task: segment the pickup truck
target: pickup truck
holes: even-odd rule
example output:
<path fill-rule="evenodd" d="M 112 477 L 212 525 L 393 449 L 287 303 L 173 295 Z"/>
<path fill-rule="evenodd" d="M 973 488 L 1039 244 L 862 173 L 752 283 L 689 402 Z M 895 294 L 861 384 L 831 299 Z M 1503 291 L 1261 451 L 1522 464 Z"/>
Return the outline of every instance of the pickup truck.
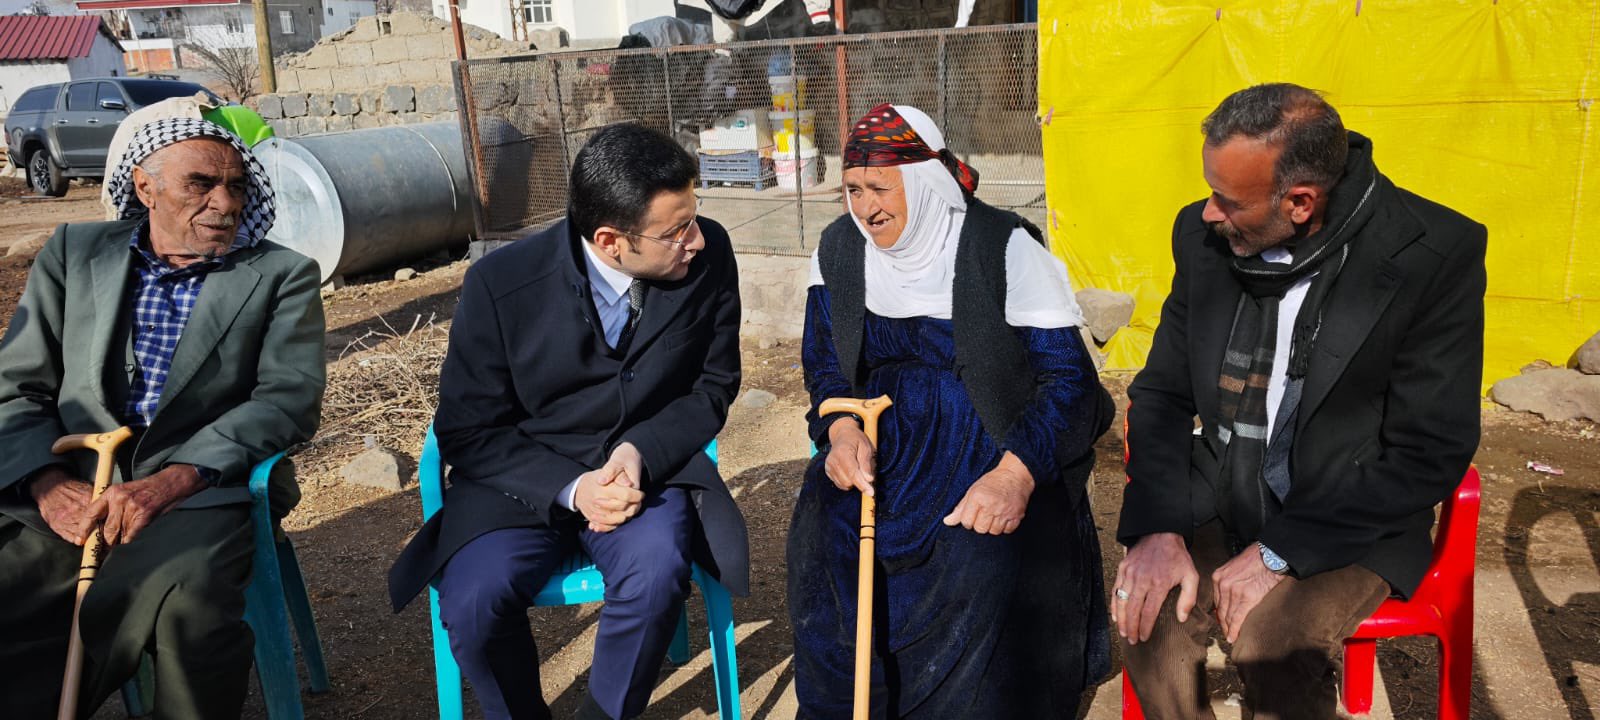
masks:
<path fill-rule="evenodd" d="M 5 146 L 11 165 L 25 168 L 29 186 L 40 195 L 59 196 L 65 193 L 68 180 L 75 177 L 100 178 L 103 174 L 109 145 L 121 121 L 133 110 L 165 99 L 202 93 L 217 97 L 199 84 L 174 80 L 110 77 L 85 79 L 33 87 L 18 97 L 4 121 Z"/>

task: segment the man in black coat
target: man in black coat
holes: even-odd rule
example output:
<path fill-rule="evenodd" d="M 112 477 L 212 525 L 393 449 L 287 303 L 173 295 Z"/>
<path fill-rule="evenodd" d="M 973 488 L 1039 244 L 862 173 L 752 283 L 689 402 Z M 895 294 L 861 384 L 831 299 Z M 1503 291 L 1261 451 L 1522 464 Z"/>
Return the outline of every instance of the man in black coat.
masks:
<path fill-rule="evenodd" d="M 565 556 L 581 545 L 607 580 L 593 663 L 579 718 L 632 718 L 645 709 L 687 593 L 691 560 L 699 561 L 736 595 L 748 595 L 748 548 L 744 521 L 704 448 L 721 429 L 740 380 L 738 275 L 728 235 L 717 223 L 697 216 L 694 160 L 665 136 L 633 124 L 603 128 L 581 149 L 572 168 L 568 217 L 550 229 L 519 241 L 473 266 L 466 275 L 442 373 L 434 427 L 443 459 L 452 468 L 444 509 L 425 525 L 396 561 L 390 575 L 391 601 L 398 611 L 435 576 L 452 650 L 489 718 L 548 718 L 525 609 Z"/>
<path fill-rule="evenodd" d="M 1128 478 L 1118 537 L 1130 549 L 1119 567 L 1112 605 L 1133 686 L 1151 718 L 1211 717 L 1202 668 L 1210 634 L 1220 628 L 1246 686 L 1244 702 L 1256 718 L 1335 717 L 1335 665 L 1343 640 L 1392 593 L 1404 597 L 1415 590 L 1429 561 L 1434 507 L 1456 488 L 1479 442 L 1486 229 L 1461 215 L 1396 187 L 1375 169 L 1370 140 L 1344 129 L 1337 112 L 1316 93 L 1292 84 L 1251 87 L 1231 95 L 1204 121 L 1203 165 L 1211 198 L 1181 209 L 1172 234 L 1176 272 L 1147 363 L 1130 388 Z"/>

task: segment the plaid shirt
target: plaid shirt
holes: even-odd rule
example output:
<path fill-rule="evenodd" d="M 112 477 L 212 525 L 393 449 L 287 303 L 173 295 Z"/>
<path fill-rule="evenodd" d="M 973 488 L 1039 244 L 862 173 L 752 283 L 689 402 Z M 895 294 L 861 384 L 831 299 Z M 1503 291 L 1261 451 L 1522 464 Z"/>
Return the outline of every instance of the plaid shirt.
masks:
<path fill-rule="evenodd" d="M 155 414 L 177 345 L 202 289 L 206 273 L 220 265 L 220 258 L 182 268 L 173 268 L 144 246 L 143 239 L 147 225 L 142 225 L 131 237 L 130 244 L 135 259 L 133 266 L 135 276 L 130 303 L 133 309 L 133 347 L 137 366 L 123 419 L 131 427 L 147 427 Z"/>
<path fill-rule="evenodd" d="M 132 337 L 136 368 L 124 414 L 124 422 L 131 427 L 147 427 L 156 412 L 177 345 L 201 292 L 207 273 L 221 266 L 223 261 L 218 258 L 180 268 L 171 267 L 146 247 L 143 238 L 149 225 L 145 224 L 135 230 L 130 240 L 135 278 L 130 299 L 133 312 Z M 208 483 L 215 485 L 220 474 L 211 468 L 197 468 Z"/>

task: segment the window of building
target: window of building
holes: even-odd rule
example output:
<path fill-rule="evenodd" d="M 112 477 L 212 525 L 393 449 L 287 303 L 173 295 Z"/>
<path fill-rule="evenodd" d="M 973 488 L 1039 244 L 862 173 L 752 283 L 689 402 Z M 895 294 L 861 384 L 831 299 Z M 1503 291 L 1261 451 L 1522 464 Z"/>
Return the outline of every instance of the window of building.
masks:
<path fill-rule="evenodd" d="M 286 35 L 295 34 L 292 12 L 287 10 L 279 10 L 280 29 L 281 33 Z"/>
<path fill-rule="evenodd" d="M 226 31 L 232 33 L 243 32 L 242 18 L 237 10 L 230 10 L 223 13 L 224 26 Z"/>
<path fill-rule="evenodd" d="M 524 0 L 523 12 L 524 16 L 524 21 L 530 24 L 549 24 L 554 22 L 553 9 L 553 0 Z"/>

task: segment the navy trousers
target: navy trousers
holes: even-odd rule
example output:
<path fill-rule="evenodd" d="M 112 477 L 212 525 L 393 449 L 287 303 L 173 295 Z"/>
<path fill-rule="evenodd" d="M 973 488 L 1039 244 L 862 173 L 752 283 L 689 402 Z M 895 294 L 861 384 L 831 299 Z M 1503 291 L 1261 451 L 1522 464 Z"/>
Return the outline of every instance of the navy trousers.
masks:
<path fill-rule="evenodd" d="M 585 529 L 514 528 L 491 531 L 462 546 L 445 565 L 438 585 L 441 620 L 447 631 L 452 653 L 472 686 L 487 719 L 550 719 L 550 712 L 541 695 L 537 652 L 526 613 L 536 595 L 577 542 L 581 544 L 604 576 L 606 586 L 589 679 L 589 695 L 606 714 L 618 720 L 637 716 L 645 709 L 681 613 L 690 578 L 690 545 L 695 519 L 687 490 L 670 487 L 646 497 L 640 514 L 608 534 Z"/>

